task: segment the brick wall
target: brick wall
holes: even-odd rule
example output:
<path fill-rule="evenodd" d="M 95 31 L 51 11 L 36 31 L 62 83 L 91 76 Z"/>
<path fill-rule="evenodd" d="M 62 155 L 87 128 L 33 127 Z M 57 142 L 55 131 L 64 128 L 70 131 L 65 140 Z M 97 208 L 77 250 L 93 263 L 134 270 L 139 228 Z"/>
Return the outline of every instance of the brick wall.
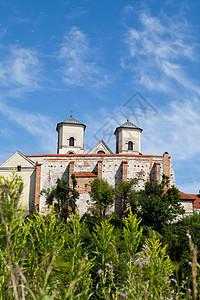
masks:
<path fill-rule="evenodd" d="M 29 158 L 42 164 L 41 175 L 40 188 L 50 188 L 56 185 L 57 178 L 63 177 L 68 180 L 71 186 L 70 175 L 75 172 L 78 183 L 78 190 L 80 194 L 78 202 L 78 208 L 81 215 L 87 210 L 87 205 L 86 200 L 89 200 L 89 187 L 87 185 L 97 176 L 106 180 L 113 186 L 117 185 L 120 180 L 128 180 L 135 177 L 139 172 L 144 180 L 139 183 L 137 189 L 144 187 L 145 181 L 154 179 L 161 180 L 162 173 L 164 172 L 169 175 L 171 184 L 174 184 L 175 180 L 170 158 L 166 153 L 162 156 L 125 155 L 93 155 L 95 154 L 87 155 L 55 155 L 33 156 L 29 156 Z M 44 196 L 40 196 L 40 210 L 42 213 L 46 209 Z M 117 202 L 114 208 L 117 209 Z"/>

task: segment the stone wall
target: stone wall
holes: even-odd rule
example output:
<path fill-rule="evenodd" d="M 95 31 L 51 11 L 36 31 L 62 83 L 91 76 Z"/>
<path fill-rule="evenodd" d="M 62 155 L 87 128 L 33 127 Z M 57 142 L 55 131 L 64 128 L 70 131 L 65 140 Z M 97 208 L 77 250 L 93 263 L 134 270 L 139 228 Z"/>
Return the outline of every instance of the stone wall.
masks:
<path fill-rule="evenodd" d="M 193 205 L 192 201 L 188 200 L 181 200 L 181 202 L 180 200 L 181 204 L 185 211 L 187 215 L 193 214 Z"/>
<path fill-rule="evenodd" d="M 78 202 L 78 209 L 81 215 L 85 213 L 88 206 L 86 202 L 89 198 L 89 188 L 88 184 L 96 177 L 105 179 L 113 186 L 117 185 L 120 180 L 128 180 L 135 177 L 140 173 L 144 180 L 139 183 L 137 188 L 139 189 L 144 187 L 145 181 L 156 180 L 161 181 L 161 179 L 163 172 L 170 177 L 170 183 L 174 184 L 175 180 L 173 171 L 171 164 L 171 160 L 169 155 L 166 153 L 162 156 L 153 156 L 121 154 L 102 154 L 104 155 L 92 154 L 66 155 L 50 155 L 28 156 L 32 161 L 36 161 L 40 169 L 36 174 L 37 175 L 36 182 L 38 188 L 40 180 L 40 189 L 52 188 L 56 183 L 57 178 L 63 177 L 68 180 L 70 184 L 70 174 L 75 173 L 78 182 L 77 187 L 80 194 Z M 39 204 L 39 212 L 45 212 L 46 207 L 44 196 L 40 196 L 40 199 L 36 198 Z M 41 179 L 37 179 L 39 175 Z M 117 204 L 116 202 L 115 208 L 117 208 Z"/>

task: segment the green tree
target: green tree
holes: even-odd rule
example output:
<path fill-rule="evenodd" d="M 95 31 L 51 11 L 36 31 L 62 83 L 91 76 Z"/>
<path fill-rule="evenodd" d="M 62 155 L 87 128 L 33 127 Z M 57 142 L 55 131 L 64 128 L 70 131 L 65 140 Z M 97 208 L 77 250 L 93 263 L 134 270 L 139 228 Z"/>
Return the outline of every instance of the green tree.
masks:
<path fill-rule="evenodd" d="M 176 263 L 177 269 L 177 276 L 180 283 L 185 281 L 185 278 L 188 278 L 187 283 L 188 286 L 191 285 L 192 280 L 191 273 L 191 267 L 188 262 L 192 260 L 193 251 L 191 249 L 190 240 L 191 239 L 187 237 L 191 237 L 192 242 L 200 249 L 200 215 L 195 213 L 191 215 L 185 216 L 175 223 L 170 224 L 168 227 L 165 227 L 162 233 L 163 234 L 162 241 L 164 244 L 168 244 L 167 250 L 172 260 Z M 198 263 L 200 260 L 200 253 L 198 250 L 197 257 Z M 198 284 L 198 291 L 200 294 L 200 287 Z M 200 273 L 198 269 L 198 277 Z"/>
<path fill-rule="evenodd" d="M 160 184 L 157 182 L 146 182 L 144 190 L 140 190 L 139 195 L 138 210 L 138 214 L 142 219 L 144 225 L 150 226 L 158 231 L 159 231 L 166 225 L 175 220 L 178 216 L 183 214 L 185 212 L 180 203 L 180 197 L 178 189 L 174 186 L 168 189 L 163 188 L 168 185 L 169 179 L 164 175 L 162 181 Z"/>
<path fill-rule="evenodd" d="M 115 194 L 120 198 L 121 204 L 121 211 L 120 215 L 121 221 L 121 226 L 122 224 L 122 220 L 124 215 L 127 211 L 127 210 L 131 205 L 132 211 L 134 214 L 137 210 L 138 202 L 138 193 L 136 190 L 136 186 L 141 179 L 138 175 L 138 177 L 131 179 L 127 181 L 120 181 L 115 189 Z"/>
<path fill-rule="evenodd" d="M 69 204 L 72 210 L 73 214 L 75 214 L 76 208 L 77 207 L 76 202 L 79 197 L 79 192 L 76 190 L 77 182 L 76 178 L 74 174 L 71 175 L 72 183 L 71 195 L 69 199 Z"/>
<path fill-rule="evenodd" d="M 71 175 L 72 181 L 72 188 L 70 188 L 67 181 L 63 178 L 59 179 L 58 177 L 57 182 L 56 180 L 57 185 L 51 189 L 43 189 L 40 194 L 45 194 L 46 198 L 46 204 L 50 207 L 54 202 L 54 206 L 55 210 L 59 215 L 61 220 L 63 220 L 66 222 L 70 212 L 69 208 L 70 206 L 73 214 L 75 213 L 76 205 L 76 201 L 79 197 L 79 193 L 76 189 L 77 181 L 74 174 Z"/>
<path fill-rule="evenodd" d="M 114 201 L 114 191 L 113 187 L 109 185 L 107 181 L 104 180 L 99 178 L 95 178 L 91 183 L 90 182 L 91 190 L 90 194 L 91 200 L 87 202 L 92 205 L 90 209 L 94 211 L 98 211 L 100 216 L 105 216 L 106 213 L 109 208 L 113 205 Z"/>

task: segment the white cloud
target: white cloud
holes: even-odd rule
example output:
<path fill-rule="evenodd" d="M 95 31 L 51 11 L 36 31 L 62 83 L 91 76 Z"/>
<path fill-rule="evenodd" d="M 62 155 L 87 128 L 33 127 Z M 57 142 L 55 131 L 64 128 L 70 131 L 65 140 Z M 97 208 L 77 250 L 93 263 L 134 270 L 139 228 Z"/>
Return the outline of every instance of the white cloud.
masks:
<path fill-rule="evenodd" d="M 12 47 L 9 51 L 6 57 L 2 56 L 2 61 L 0 61 L 0 85 L 9 87 L 8 86 L 13 88 L 17 87 L 29 89 L 33 90 L 39 88 L 39 84 L 41 68 L 41 64 L 39 60 L 36 52 L 31 50 L 27 48 Z"/>
<path fill-rule="evenodd" d="M 157 115 L 150 117 L 146 120 L 143 120 L 143 127 L 144 129 L 142 147 L 144 153 L 152 154 L 161 154 L 168 151 L 170 155 L 178 161 L 186 161 L 192 159 L 194 162 L 196 157 L 200 154 L 200 141 L 197 137 L 199 136 L 200 128 L 200 117 L 199 119 L 200 111 L 200 100 L 194 99 L 193 101 L 189 100 L 182 102 L 171 102 L 168 107 L 160 108 Z"/>
<path fill-rule="evenodd" d="M 156 36 L 157 34 L 160 35 L 166 32 L 166 31 L 165 27 L 163 27 L 158 18 L 150 16 L 143 12 L 140 16 L 141 21 L 144 26 L 145 27 L 147 32 L 151 34 Z"/>
<path fill-rule="evenodd" d="M 145 72 L 141 72 L 140 84 L 141 84 L 148 88 L 149 90 L 156 91 L 168 92 L 170 88 L 170 83 L 168 79 L 162 76 L 159 78 L 153 74 L 148 74 Z"/>
<path fill-rule="evenodd" d="M 156 93 L 160 92 L 156 107 L 158 115 L 149 114 L 146 118 L 140 119 L 141 127 L 145 130 L 142 134 L 142 153 L 147 154 L 154 154 L 161 155 L 167 150 L 171 156 L 174 163 L 177 182 L 181 182 L 180 189 L 184 192 L 196 193 L 200 187 L 198 178 L 195 183 L 192 178 L 199 177 L 196 165 L 199 160 L 200 146 L 200 139 L 198 139 L 200 128 L 200 86 L 196 76 L 192 69 L 197 70 L 197 64 L 199 63 L 197 47 L 191 34 L 191 27 L 184 18 L 172 17 L 168 18 L 162 14 L 162 18 L 154 18 L 149 13 L 143 12 L 139 15 L 140 28 L 126 27 L 126 32 L 124 39 L 126 50 L 121 60 L 121 65 L 124 69 L 132 72 L 134 84 L 151 92 L 148 96 L 150 97 Z M 185 166 L 187 164 L 189 168 Z"/>
<path fill-rule="evenodd" d="M 72 8 L 66 16 L 67 16 L 67 19 L 76 19 L 81 17 L 86 14 L 87 14 L 87 10 L 85 10 L 85 8 L 77 6 L 74 8 Z"/>
<path fill-rule="evenodd" d="M 196 98 L 186 100 L 182 102 L 175 101 L 155 110 L 151 103 L 141 102 L 140 108 L 136 98 L 123 109 L 120 109 L 123 107 L 116 107 L 112 114 L 108 111 L 99 112 L 100 115 L 98 119 L 91 115 L 87 116 L 87 134 L 86 139 L 92 147 L 102 138 L 115 152 L 115 139 L 114 134 L 115 128 L 126 122 L 126 116 L 129 116 L 130 121 L 144 129 L 141 135 L 141 150 L 143 154 L 160 155 L 167 151 L 177 163 L 191 161 L 195 162 L 199 156 L 200 150 L 200 141 L 199 137 L 200 127 L 200 99 Z"/>
<path fill-rule="evenodd" d="M 20 126 L 25 130 L 32 136 L 37 137 L 39 143 L 42 150 L 45 151 L 52 153 L 55 153 L 56 138 L 55 127 L 53 122 L 46 117 L 40 114 L 32 114 L 17 108 L 9 107 L 1 102 L 0 103 L 0 113 L 6 115 L 6 116 L 10 122 L 16 124 Z"/>
<path fill-rule="evenodd" d="M 164 73 L 169 77 L 176 80 L 176 81 L 189 90 L 195 92 L 200 95 L 200 88 L 196 85 L 192 83 L 190 79 L 186 76 L 180 65 L 171 63 L 166 61 L 162 66 Z"/>
<path fill-rule="evenodd" d="M 139 17 L 142 28 L 140 31 L 132 27 L 128 27 L 125 34 L 124 41 L 127 47 L 127 51 L 121 60 L 121 66 L 125 69 L 131 70 L 133 73 L 135 82 L 141 84 L 150 90 L 162 91 L 168 89 L 168 92 L 173 91 L 174 93 L 174 87 L 178 84 L 179 86 L 196 93 L 200 94 L 200 88 L 187 74 L 186 70 L 182 66 L 182 62 L 193 62 L 196 56 L 195 47 L 187 35 L 188 24 L 185 22 L 173 22 L 173 18 L 167 19 L 163 17 L 162 21 L 158 18 L 153 17 L 145 12 L 142 12 Z M 137 71 L 137 80 L 135 75 Z"/>
<path fill-rule="evenodd" d="M 97 63 L 99 60 L 99 54 L 97 50 L 92 49 L 89 45 L 89 41 L 86 35 L 77 27 L 72 27 L 69 33 L 65 35 L 64 40 L 59 53 L 59 59 L 64 65 L 62 69 L 63 74 L 63 78 L 66 84 L 72 86 L 86 86 L 99 87 L 108 83 L 109 83 L 109 77 Z"/>
<path fill-rule="evenodd" d="M 32 51 L 28 49 L 21 49 L 13 48 L 11 52 L 12 56 L 10 60 L 10 68 L 11 66 L 10 72 L 11 80 L 16 83 L 23 86 L 29 87 L 33 87 L 38 88 L 38 75 L 40 71 L 40 64 L 35 52 Z"/>

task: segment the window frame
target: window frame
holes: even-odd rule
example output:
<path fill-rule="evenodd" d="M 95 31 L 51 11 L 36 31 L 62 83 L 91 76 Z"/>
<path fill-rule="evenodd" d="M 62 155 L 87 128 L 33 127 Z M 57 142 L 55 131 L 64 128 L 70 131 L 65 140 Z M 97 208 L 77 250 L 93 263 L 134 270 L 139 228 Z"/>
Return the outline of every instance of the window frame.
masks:
<path fill-rule="evenodd" d="M 17 165 L 17 172 L 21 172 L 22 168 L 21 165 Z"/>
<path fill-rule="evenodd" d="M 75 139 L 72 137 L 70 137 L 69 140 L 69 145 L 70 147 L 74 147 L 74 145 Z"/>
<path fill-rule="evenodd" d="M 133 151 L 134 147 L 134 145 L 132 141 L 129 141 L 128 144 L 128 151 Z"/>

